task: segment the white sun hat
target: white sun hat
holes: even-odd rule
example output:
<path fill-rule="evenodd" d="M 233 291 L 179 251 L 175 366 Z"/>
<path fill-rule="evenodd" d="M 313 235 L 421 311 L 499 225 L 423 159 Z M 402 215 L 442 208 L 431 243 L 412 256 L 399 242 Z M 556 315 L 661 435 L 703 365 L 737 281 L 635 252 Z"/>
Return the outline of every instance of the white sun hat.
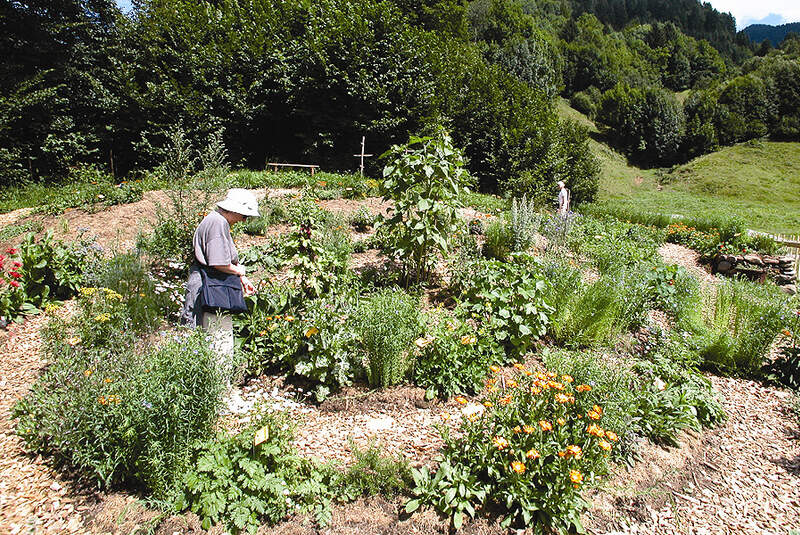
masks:
<path fill-rule="evenodd" d="M 233 188 L 228 190 L 226 198 L 218 202 L 217 206 L 227 211 L 250 217 L 257 217 L 260 215 L 258 211 L 258 202 L 254 194 L 245 189 L 237 188 Z"/>

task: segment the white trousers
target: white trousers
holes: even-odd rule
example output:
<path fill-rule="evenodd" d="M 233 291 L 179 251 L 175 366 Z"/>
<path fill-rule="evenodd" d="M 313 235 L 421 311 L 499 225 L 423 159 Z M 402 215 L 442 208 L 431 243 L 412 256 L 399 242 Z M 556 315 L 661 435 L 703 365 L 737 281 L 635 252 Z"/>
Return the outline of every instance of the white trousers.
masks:
<path fill-rule="evenodd" d="M 234 338 L 232 318 L 231 314 L 224 314 L 213 312 L 203 312 L 202 317 L 202 328 L 208 333 L 211 338 L 210 346 L 217 356 L 217 361 L 220 371 L 225 379 L 229 381 L 233 371 Z"/>

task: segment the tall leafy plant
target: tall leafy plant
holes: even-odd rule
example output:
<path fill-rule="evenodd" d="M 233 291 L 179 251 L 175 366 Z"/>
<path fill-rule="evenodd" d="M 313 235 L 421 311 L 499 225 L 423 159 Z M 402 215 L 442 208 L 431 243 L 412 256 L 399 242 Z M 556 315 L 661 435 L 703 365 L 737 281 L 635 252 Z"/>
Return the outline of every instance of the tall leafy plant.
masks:
<path fill-rule="evenodd" d="M 459 195 L 468 189 L 470 177 L 464 166 L 465 162 L 461 151 L 453 146 L 450 136 L 442 130 L 434 136 L 421 138 L 412 136 L 408 144 L 394 146 L 381 157 L 390 159 L 383 171 L 383 180 L 379 188 L 384 199 L 392 201 L 394 205 L 393 213 L 381 222 L 396 233 L 395 252 L 403 261 L 407 280 L 425 281 L 429 279 L 433 270 L 437 253 L 446 253 L 448 249 L 448 238 L 456 229 L 456 210 L 459 205 Z"/>

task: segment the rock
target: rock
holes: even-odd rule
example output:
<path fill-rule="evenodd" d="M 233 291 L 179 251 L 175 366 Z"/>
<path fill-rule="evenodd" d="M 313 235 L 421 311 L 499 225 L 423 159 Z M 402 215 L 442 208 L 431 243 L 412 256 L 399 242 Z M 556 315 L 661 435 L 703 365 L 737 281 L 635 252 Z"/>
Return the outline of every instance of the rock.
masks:
<path fill-rule="evenodd" d="M 718 272 L 726 273 L 727 272 L 733 267 L 733 264 L 726 260 L 722 260 L 717 264 L 716 268 Z"/>
<path fill-rule="evenodd" d="M 779 262 L 778 258 L 772 257 L 764 257 L 763 260 L 764 264 L 768 265 L 775 266 L 779 265 L 780 262 Z"/>
<path fill-rule="evenodd" d="M 786 293 L 790 295 L 794 295 L 798 292 L 797 291 L 796 285 L 792 284 L 787 285 L 779 287 Z"/>
<path fill-rule="evenodd" d="M 754 254 L 749 254 L 744 256 L 744 261 L 750 264 L 761 266 L 765 265 L 763 261 L 758 255 Z"/>
<path fill-rule="evenodd" d="M 795 281 L 795 277 L 791 277 L 781 274 L 776 277 L 778 284 L 789 284 Z"/>
<path fill-rule="evenodd" d="M 784 271 L 780 274 L 791 277 L 796 277 L 796 271 L 792 268 Z"/>
<path fill-rule="evenodd" d="M 375 418 L 370 420 L 366 423 L 366 427 L 373 432 L 377 432 L 387 430 L 391 428 L 394 423 L 394 418 L 387 416 L 382 418 Z"/>
<path fill-rule="evenodd" d="M 779 257 L 778 260 L 779 264 L 782 265 L 791 265 L 794 261 L 794 257 L 790 255 L 785 255 L 787 256 Z"/>
<path fill-rule="evenodd" d="M 736 255 L 734 258 L 737 263 L 740 263 L 744 261 L 744 257 L 741 255 Z"/>

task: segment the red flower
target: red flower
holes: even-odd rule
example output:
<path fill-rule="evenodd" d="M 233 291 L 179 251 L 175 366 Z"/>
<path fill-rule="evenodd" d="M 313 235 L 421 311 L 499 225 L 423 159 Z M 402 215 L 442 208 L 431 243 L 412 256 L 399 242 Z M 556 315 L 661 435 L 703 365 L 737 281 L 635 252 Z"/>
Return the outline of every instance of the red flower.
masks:
<path fill-rule="evenodd" d="M 12 271 L 8 273 L 12 278 L 17 279 L 21 278 L 21 274 L 15 271 Z"/>
<path fill-rule="evenodd" d="M 22 267 L 22 263 L 18 261 L 14 261 L 13 264 L 13 265 L 15 268 L 19 268 Z"/>
<path fill-rule="evenodd" d="M 18 252 L 18 250 L 14 248 L 10 248 L 5 252 L 9 255 L 16 255 Z"/>
<path fill-rule="evenodd" d="M 8 283 L 11 285 L 11 286 L 16 288 L 20 286 L 20 285 L 17 281 L 13 280 Z"/>

